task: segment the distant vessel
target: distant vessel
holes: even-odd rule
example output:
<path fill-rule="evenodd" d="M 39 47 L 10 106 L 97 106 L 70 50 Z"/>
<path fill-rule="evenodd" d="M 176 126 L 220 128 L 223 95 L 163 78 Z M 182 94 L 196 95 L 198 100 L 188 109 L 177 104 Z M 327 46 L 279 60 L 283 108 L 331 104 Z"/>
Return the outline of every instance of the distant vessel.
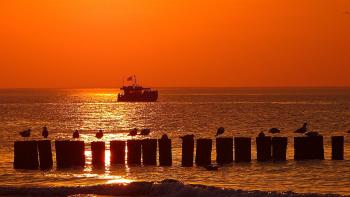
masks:
<path fill-rule="evenodd" d="M 136 81 L 136 77 L 135 75 L 127 78 L 127 81 L 133 81 L 133 84 L 128 86 L 123 85 L 120 89 L 122 92 L 123 93 L 119 93 L 117 99 L 118 102 L 156 102 L 158 98 L 158 92 L 157 90 L 153 90 L 150 88 L 145 88 L 141 86 L 137 85 Z"/>

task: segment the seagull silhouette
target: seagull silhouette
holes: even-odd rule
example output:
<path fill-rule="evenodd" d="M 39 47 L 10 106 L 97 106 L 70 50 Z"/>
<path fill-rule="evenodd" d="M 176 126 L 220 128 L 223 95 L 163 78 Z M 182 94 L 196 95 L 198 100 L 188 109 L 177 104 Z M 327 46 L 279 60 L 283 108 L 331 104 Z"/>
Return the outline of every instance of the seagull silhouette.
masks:
<path fill-rule="evenodd" d="M 128 135 L 129 136 L 136 136 L 138 131 L 138 130 L 139 129 L 135 128 L 131 130 L 130 131 Z"/>
<path fill-rule="evenodd" d="M 42 135 L 44 138 L 47 138 L 49 134 L 48 129 L 45 125 L 43 128 Z"/>
<path fill-rule="evenodd" d="M 219 127 L 217 130 L 217 132 L 215 136 L 217 137 L 218 136 L 224 133 L 225 130 L 224 127 Z"/>
<path fill-rule="evenodd" d="M 96 134 L 96 138 L 101 139 L 103 136 L 104 135 L 102 130 L 99 130 Z"/>
<path fill-rule="evenodd" d="M 73 138 L 76 139 L 80 137 L 79 131 L 77 130 L 76 129 L 73 133 Z"/>

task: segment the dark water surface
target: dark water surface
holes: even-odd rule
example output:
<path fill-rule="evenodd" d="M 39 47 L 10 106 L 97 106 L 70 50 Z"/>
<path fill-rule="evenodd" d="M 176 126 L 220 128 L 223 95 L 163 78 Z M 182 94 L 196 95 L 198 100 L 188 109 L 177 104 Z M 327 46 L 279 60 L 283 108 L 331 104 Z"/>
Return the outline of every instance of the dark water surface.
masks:
<path fill-rule="evenodd" d="M 33 186 L 37 187 L 90 185 L 116 183 L 126 183 L 136 181 L 157 181 L 170 178 L 180 180 L 186 183 L 204 184 L 235 189 L 273 191 L 283 191 L 350 194 L 350 144 L 346 131 L 350 129 L 350 88 L 205 88 L 164 88 L 160 90 L 159 102 L 153 103 L 116 103 L 117 89 L 82 89 L 78 90 L 54 89 L 12 89 L 0 90 L 0 186 Z M 49 127 L 51 140 L 71 138 L 72 129 L 80 129 L 83 141 L 90 142 L 95 140 L 94 135 L 97 129 L 105 130 L 105 141 L 116 139 L 129 139 L 126 135 L 130 128 L 150 128 L 152 132 L 151 137 L 157 138 L 166 132 L 173 140 L 173 167 L 109 166 L 108 159 L 105 168 L 96 169 L 91 166 L 91 153 L 87 143 L 87 163 L 84 169 L 37 171 L 16 170 L 12 169 L 13 153 L 13 142 L 20 139 L 18 132 L 26 128 L 32 128 L 34 140 L 40 138 L 41 128 L 45 125 Z M 256 163 L 255 145 L 253 140 L 252 150 L 253 162 L 244 164 L 234 164 L 222 167 L 219 171 L 207 171 L 201 167 L 180 168 L 181 154 L 179 135 L 193 133 L 197 137 L 208 137 L 213 138 L 218 126 L 225 126 L 227 136 L 256 136 L 259 131 L 266 131 L 271 127 L 282 128 L 281 136 L 289 136 L 288 161 L 284 163 Z M 293 162 L 293 131 L 305 121 L 309 123 L 310 129 L 322 133 L 325 137 L 325 161 Z M 345 161 L 330 161 L 330 135 L 345 135 Z M 214 162 L 215 157 L 214 150 L 212 158 Z M 110 155 L 107 149 L 106 156 Z"/>

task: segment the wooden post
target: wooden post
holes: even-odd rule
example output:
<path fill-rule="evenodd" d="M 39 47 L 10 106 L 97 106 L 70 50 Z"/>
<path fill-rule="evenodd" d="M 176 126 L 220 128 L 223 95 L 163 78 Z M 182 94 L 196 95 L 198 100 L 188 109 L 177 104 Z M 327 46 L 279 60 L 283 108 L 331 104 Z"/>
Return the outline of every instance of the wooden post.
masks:
<path fill-rule="evenodd" d="M 73 166 L 82 167 L 85 165 L 85 145 L 83 141 L 74 141 L 64 140 L 62 141 L 55 141 L 56 155 L 57 168 L 68 168 Z"/>
<path fill-rule="evenodd" d="M 38 144 L 38 148 L 40 164 L 40 169 L 44 170 L 49 169 L 51 169 L 53 165 L 52 153 L 51 142 L 50 140 L 42 140 L 37 142 Z"/>
<path fill-rule="evenodd" d="M 257 137 L 256 140 L 257 157 L 257 161 L 262 161 L 262 162 L 266 161 L 270 161 L 271 159 L 271 137 L 267 136 L 263 137 Z"/>
<path fill-rule="evenodd" d="M 223 164 L 232 163 L 233 161 L 233 138 L 216 138 L 216 161 L 217 163 L 222 165 Z"/>
<path fill-rule="evenodd" d="M 95 165 L 104 165 L 105 163 L 105 142 L 101 141 L 94 141 L 96 142 L 91 142 L 91 146 L 92 160 L 92 164 Z"/>
<path fill-rule="evenodd" d="M 286 155 L 288 139 L 287 137 L 273 137 L 272 140 L 272 155 L 273 161 L 286 161 Z"/>
<path fill-rule="evenodd" d="M 124 141 L 111 141 L 110 144 L 110 153 L 111 159 L 110 157 L 111 164 L 125 164 L 125 156 L 126 142 Z"/>
<path fill-rule="evenodd" d="M 127 143 L 127 151 L 128 149 L 127 156 L 127 163 L 130 164 L 141 164 L 141 141 L 139 140 L 128 140 Z"/>
<path fill-rule="evenodd" d="M 182 141 L 182 166 L 186 167 L 190 167 L 193 166 L 194 148 L 194 139 L 192 138 L 183 138 Z"/>
<path fill-rule="evenodd" d="M 13 164 L 15 169 L 30 169 L 35 170 L 33 169 L 38 169 L 39 165 L 38 159 L 37 142 L 35 141 L 17 141 L 15 142 L 14 143 L 14 164 Z"/>
<path fill-rule="evenodd" d="M 344 136 L 332 136 L 331 140 L 332 142 L 332 160 L 343 160 L 344 158 Z"/>
<path fill-rule="evenodd" d="M 200 166 L 205 165 L 210 165 L 211 163 L 211 158 L 212 144 L 212 140 L 210 139 L 197 139 L 196 154 L 196 158 L 195 160 L 196 164 Z"/>
<path fill-rule="evenodd" d="M 69 141 L 67 140 L 63 140 L 65 141 L 55 141 L 56 160 L 57 168 L 67 168 L 71 166 L 71 160 L 68 153 L 70 151 L 69 148 Z"/>
<path fill-rule="evenodd" d="M 143 164 L 146 165 L 156 165 L 157 163 L 157 139 L 146 139 L 142 140 L 142 156 Z"/>
<path fill-rule="evenodd" d="M 297 160 L 301 160 L 316 159 L 323 160 L 324 158 L 323 138 L 323 136 L 312 136 L 310 137 L 295 137 L 294 140 L 294 159 Z"/>
<path fill-rule="evenodd" d="M 80 167 L 84 167 L 85 165 L 85 145 L 84 141 L 69 141 L 69 146 L 70 148 L 69 153 L 71 160 L 72 167 L 73 166 Z"/>
<path fill-rule="evenodd" d="M 250 162 L 251 160 L 251 138 L 247 137 L 235 137 L 234 140 L 235 158 L 235 162 Z"/>
<path fill-rule="evenodd" d="M 158 140 L 159 152 L 159 164 L 162 166 L 171 166 L 172 164 L 172 148 L 171 139 L 160 139 Z"/>

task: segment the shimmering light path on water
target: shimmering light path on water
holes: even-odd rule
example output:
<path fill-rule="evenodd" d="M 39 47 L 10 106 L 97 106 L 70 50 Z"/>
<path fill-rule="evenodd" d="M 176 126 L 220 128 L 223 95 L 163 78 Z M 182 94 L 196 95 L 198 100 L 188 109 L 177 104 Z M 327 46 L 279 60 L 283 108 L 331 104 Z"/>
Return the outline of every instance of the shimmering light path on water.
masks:
<path fill-rule="evenodd" d="M 176 179 L 189 183 L 196 183 L 238 189 L 252 190 L 308 192 L 350 194 L 350 136 L 345 132 L 350 129 L 350 89 L 269 89 L 265 88 L 259 89 L 178 89 L 160 89 L 160 100 L 155 103 L 116 103 L 117 90 L 107 89 L 72 90 L 0 90 L 0 156 L 0 180 L 3 186 L 61 186 L 90 185 L 110 183 L 126 183 L 134 181 L 158 181 L 169 178 Z M 179 135 L 193 133 L 197 137 L 208 137 L 213 138 L 218 126 L 225 126 L 227 136 L 248 136 L 255 137 L 259 131 L 266 131 L 271 127 L 277 127 L 283 130 L 281 136 L 289 136 L 288 153 L 288 161 L 280 163 L 259 163 L 255 161 L 255 141 L 252 145 L 253 162 L 227 165 L 214 172 L 199 167 L 181 168 L 181 149 Z M 33 129 L 33 139 L 40 139 L 41 126 L 48 126 L 50 133 L 50 139 L 71 139 L 72 130 L 77 129 L 81 130 L 81 139 L 86 142 L 87 165 L 82 169 L 38 171 L 13 170 L 12 166 L 13 156 L 13 142 L 20 139 L 17 133 L 26 128 Z M 105 130 L 104 140 L 107 146 L 106 155 L 108 162 L 109 148 L 109 141 L 117 139 L 130 139 L 127 135 L 128 129 L 135 128 L 151 128 L 151 138 L 158 138 L 165 132 L 173 139 L 173 167 L 135 166 L 112 166 L 107 163 L 103 168 L 94 168 L 91 164 L 91 154 L 89 143 L 95 139 L 95 132 L 99 129 Z M 293 161 L 293 144 L 292 137 L 296 136 L 293 131 L 305 121 L 309 123 L 311 130 L 318 131 L 325 136 L 325 161 L 315 161 L 297 162 Z M 331 161 L 330 135 L 345 135 L 345 161 Z M 215 159 L 215 149 L 211 158 Z"/>

